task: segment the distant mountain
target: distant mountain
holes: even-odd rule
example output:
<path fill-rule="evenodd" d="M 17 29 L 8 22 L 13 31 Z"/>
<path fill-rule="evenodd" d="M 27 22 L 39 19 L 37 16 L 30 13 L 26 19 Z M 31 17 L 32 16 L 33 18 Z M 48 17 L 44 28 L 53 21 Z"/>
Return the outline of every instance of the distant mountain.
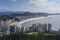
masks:
<path fill-rule="evenodd" d="M 10 11 L 6 12 L 8 11 L 3 11 L 5 12 L 0 12 L 0 15 L 11 15 L 9 14 L 17 15 L 15 14 L 22 15 L 45 15 L 43 16 L 48 15 L 60 15 L 60 13 L 49 14 L 44 12 L 35 13 L 31 12 L 30 12 L 18 11 L 14 12 Z"/>
<path fill-rule="evenodd" d="M 33 16 L 38 15 L 43 16 L 47 16 L 49 14 L 47 13 L 42 12 L 38 13 L 26 12 L 22 11 L 19 11 L 15 12 L 0 12 L 0 15 L 13 15 L 17 16 L 15 15 L 24 16 L 30 16 L 28 15 Z"/>

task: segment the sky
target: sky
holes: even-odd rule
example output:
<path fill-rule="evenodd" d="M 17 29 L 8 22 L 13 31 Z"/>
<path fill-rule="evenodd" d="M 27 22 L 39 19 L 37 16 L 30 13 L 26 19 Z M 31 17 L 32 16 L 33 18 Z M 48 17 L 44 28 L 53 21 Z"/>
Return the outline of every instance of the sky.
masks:
<path fill-rule="evenodd" d="M 55 13 L 60 13 L 60 0 L 0 0 L 0 11 L 22 11 L 35 12 L 42 12 Z"/>

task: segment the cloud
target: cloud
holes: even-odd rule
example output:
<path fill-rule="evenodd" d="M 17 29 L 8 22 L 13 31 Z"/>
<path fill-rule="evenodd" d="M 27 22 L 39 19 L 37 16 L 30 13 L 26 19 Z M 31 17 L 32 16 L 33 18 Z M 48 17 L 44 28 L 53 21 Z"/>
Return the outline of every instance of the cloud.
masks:
<path fill-rule="evenodd" d="M 7 11 L 14 11 L 12 9 L 8 8 L 4 8 L 0 7 L 0 12 Z"/>
<path fill-rule="evenodd" d="M 57 13 L 58 12 L 59 14 L 60 10 L 60 5 L 59 7 L 60 3 L 58 3 L 54 1 L 48 2 L 48 0 L 30 0 L 29 3 L 29 5 L 32 7 L 28 8 L 30 10 L 28 11 L 37 12 L 44 12 L 53 13 Z"/>
<path fill-rule="evenodd" d="M 48 3 L 48 12 L 55 13 L 60 13 L 60 5 L 59 7 L 60 3 L 53 2 L 49 2 L 51 3 Z"/>
<path fill-rule="evenodd" d="M 2 9 L 1 7 L 0 10 Z"/>
<path fill-rule="evenodd" d="M 8 1 L 16 2 L 18 0 L 10 0 Z"/>

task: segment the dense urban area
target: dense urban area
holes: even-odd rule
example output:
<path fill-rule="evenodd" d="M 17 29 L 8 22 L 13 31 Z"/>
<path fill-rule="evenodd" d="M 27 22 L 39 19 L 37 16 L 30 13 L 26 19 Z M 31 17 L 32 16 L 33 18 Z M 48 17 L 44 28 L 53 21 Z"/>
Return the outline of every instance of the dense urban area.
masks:
<path fill-rule="evenodd" d="M 51 30 L 52 26 L 52 24 L 48 23 L 49 24 L 43 23 L 45 24 L 38 23 L 36 24 L 37 23 L 30 25 L 32 26 L 27 27 L 23 26 L 24 27 L 18 27 L 17 24 L 18 23 L 21 21 L 23 21 L 27 19 L 39 17 L 43 17 L 41 16 L 47 17 L 47 16 L 52 14 L 42 13 L 34 13 L 36 14 L 28 12 L 24 12 L 23 14 L 15 13 L 16 14 L 12 13 L 13 14 L 0 15 L 0 39 L 3 40 L 59 40 L 60 38 L 60 28 L 59 31 L 57 31 Z"/>

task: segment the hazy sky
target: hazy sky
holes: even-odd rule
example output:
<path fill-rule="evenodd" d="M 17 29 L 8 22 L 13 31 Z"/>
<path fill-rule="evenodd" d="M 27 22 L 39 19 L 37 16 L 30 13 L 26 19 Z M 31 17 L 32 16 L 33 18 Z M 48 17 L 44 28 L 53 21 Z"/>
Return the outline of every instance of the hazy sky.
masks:
<path fill-rule="evenodd" d="M 23 11 L 36 12 L 46 12 L 53 13 L 57 12 L 60 13 L 60 0 L 0 0 L 0 11 Z"/>

